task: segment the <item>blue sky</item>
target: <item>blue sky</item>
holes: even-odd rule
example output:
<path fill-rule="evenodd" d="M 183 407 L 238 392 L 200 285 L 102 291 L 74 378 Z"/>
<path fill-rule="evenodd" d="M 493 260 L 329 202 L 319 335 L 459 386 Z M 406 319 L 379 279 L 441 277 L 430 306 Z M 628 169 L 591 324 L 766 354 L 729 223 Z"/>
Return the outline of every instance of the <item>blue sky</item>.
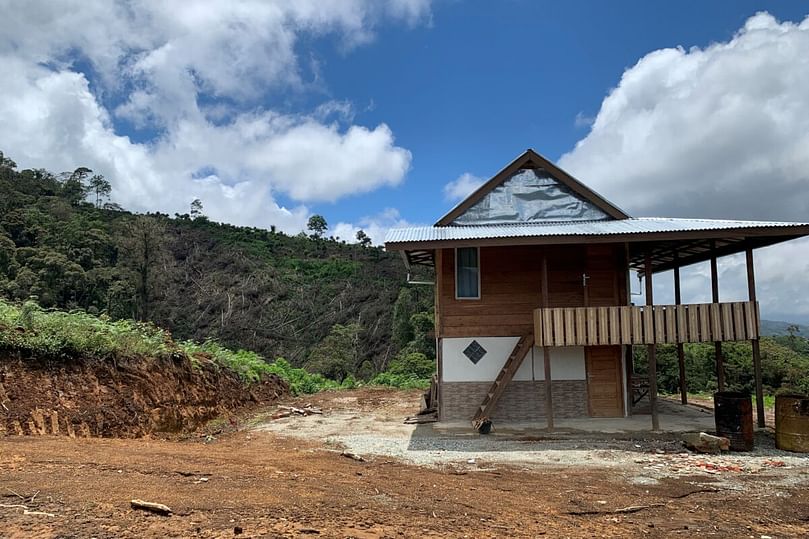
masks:
<path fill-rule="evenodd" d="M 802 2 L 696 2 L 674 3 L 624 2 L 618 5 L 606 2 L 539 2 L 512 0 L 498 3 L 498 10 L 486 1 L 440 3 L 432 7 L 432 25 L 408 29 L 391 25 L 383 29 L 375 43 L 346 54 L 329 47 L 318 47 L 322 72 L 331 96 L 356 102 L 359 111 L 354 121 L 367 124 L 387 123 L 396 135 L 396 142 L 413 152 L 412 168 L 402 184 L 361 197 L 313 207 L 334 222 L 356 220 L 363 211 L 373 213 L 376 208 L 395 207 L 410 222 L 432 223 L 454 204 L 442 196 L 443 185 L 466 171 L 487 178 L 529 146 L 555 161 L 588 132 L 588 126 L 576 122 L 577 115 L 593 118 L 609 90 L 617 85 L 623 72 L 650 51 L 670 47 L 699 47 L 730 39 L 749 17 L 766 8 L 779 19 L 801 21 L 809 11 Z"/>
<path fill-rule="evenodd" d="M 530 146 L 633 215 L 809 221 L 809 6 L 802 2 L 578 2 L 383 0 L 246 0 L 169 3 L 159 0 L 0 0 L 0 117 L 9 128 L 0 130 L 0 149 L 22 166 L 62 171 L 85 165 L 111 180 L 114 200 L 132 211 L 188 212 L 190 201 L 200 198 L 210 219 L 298 233 L 313 213 L 325 215 L 333 234 L 350 241 L 361 227 L 379 244 L 390 227 L 432 223 L 472 189 Z M 759 251 L 757 258 L 763 312 L 771 318 L 809 320 L 809 241 L 801 240 Z M 719 262 L 722 300 L 745 299 L 743 258 L 729 257 Z M 707 266 L 697 265 L 684 274 L 684 301 L 708 300 Z M 655 296 L 663 302 L 672 294 L 664 276 Z"/>

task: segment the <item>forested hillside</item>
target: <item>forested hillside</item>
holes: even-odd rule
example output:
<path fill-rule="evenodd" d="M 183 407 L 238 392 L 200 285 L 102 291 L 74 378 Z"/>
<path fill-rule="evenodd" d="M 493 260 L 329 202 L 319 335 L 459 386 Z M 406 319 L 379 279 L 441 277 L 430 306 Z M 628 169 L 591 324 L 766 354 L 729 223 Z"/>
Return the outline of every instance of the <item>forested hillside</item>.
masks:
<path fill-rule="evenodd" d="M 809 339 L 795 335 L 761 337 L 762 380 L 765 394 L 774 394 L 779 390 L 809 394 Z M 684 345 L 687 387 L 688 391 L 699 393 L 717 391 L 715 363 L 715 352 L 713 343 L 694 343 Z M 727 390 L 753 392 L 755 388 L 750 342 L 727 342 L 722 344 Z M 662 392 L 679 393 L 679 368 L 675 345 L 657 345 L 658 385 Z M 634 346 L 634 360 L 636 372 L 645 374 L 648 365 L 645 346 Z"/>
<path fill-rule="evenodd" d="M 0 294 L 19 302 L 33 297 L 44 308 L 80 309 L 113 317 L 151 321 L 170 330 L 180 339 L 214 338 L 231 347 L 253 350 L 268 358 L 285 357 L 295 365 L 303 365 L 339 380 L 350 373 L 365 379 L 384 369 L 401 349 L 432 355 L 418 321 L 431 316 L 432 289 L 406 289 L 402 259 L 367 244 L 347 244 L 332 238 L 324 238 L 316 228 L 311 235 L 288 236 L 279 231 L 234 226 L 208 221 L 200 203 L 192 205 L 189 214 L 171 216 L 159 214 L 134 215 L 112 203 L 115 194 L 103 177 L 83 168 L 59 175 L 43 170 L 18 170 L 14 162 L 0 154 Z M 393 332 L 395 310 L 397 330 Z"/>

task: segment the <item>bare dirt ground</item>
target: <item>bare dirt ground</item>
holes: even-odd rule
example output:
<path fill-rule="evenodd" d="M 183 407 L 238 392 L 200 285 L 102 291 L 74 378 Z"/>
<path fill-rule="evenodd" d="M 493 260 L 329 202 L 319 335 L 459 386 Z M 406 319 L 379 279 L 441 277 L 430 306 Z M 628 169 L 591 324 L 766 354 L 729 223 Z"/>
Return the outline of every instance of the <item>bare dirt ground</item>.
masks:
<path fill-rule="evenodd" d="M 415 409 L 418 393 L 367 389 L 320 394 L 293 402 L 323 407 L 324 415 L 270 420 L 270 412 L 249 418 L 235 432 L 183 441 L 17 436 L 0 437 L 0 537 L 496 537 L 809 537 L 809 463 L 800 457 L 786 457 L 769 450 L 755 456 L 729 457 L 686 457 L 673 441 L 569 439 L 559 440 L 459 437 L 410 435 L 413 453 L 450 454 L 419 466 L 409 463 L 406 456 L 386 456 L 385 443 L 380 449 L 366 448 L 361 462 L 340 455 L 344 445 L 329 431 L 348 436 L 367 434 L 378 425 L 380 438 L 396 437 L 403 417 Z M 476 444 L 517 444 L 525 452 L 551 451 L 561 455 L 559 461 L 517 458 L 510 462 L 491 457 L 499 453 Z M 169 518 L 131 509 L 128 502 L 134 498 L 163 503 L 174 509 Z M 301 426 L 322 420 L 322 431 Z M 706 466 L 718 459 L 741 463 Z M 445 439 L 458 440 L 459 446 L 447 448 Z M 619 458 L 620 466 L 609 466 L 610 458 Z"/>

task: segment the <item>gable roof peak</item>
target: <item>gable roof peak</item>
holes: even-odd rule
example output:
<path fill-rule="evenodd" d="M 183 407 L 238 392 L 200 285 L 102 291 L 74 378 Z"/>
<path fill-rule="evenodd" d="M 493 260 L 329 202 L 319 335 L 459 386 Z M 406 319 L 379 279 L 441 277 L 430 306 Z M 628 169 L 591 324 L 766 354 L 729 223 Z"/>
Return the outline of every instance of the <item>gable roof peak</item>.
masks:
<path fill-rule="evenodd" d="M 596 212 L 601 213 L 608 219 L 626 219 L 631 217 L 613 204 L 544 157 L 530 147 L 485 183 L 436 222 L 434 226 L 453 226 L 455 220 L 463 215 L 496 189 L 511 179 L 524 169 L 541 169 L 546 176 L 559 184 L 559 188 L 569 193 Z"/>

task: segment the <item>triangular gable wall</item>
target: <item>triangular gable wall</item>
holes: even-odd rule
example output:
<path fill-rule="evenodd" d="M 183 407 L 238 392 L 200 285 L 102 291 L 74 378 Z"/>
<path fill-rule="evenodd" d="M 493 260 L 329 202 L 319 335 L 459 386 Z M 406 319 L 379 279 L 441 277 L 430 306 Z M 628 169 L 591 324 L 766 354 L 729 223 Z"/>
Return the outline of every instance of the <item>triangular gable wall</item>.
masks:
<path fill-rule="evenodd" d="M 521 223 L 531 223 L 618 219 L 630 218 L 627 214 L 545 158 L 531 149 L 528 149 L 463 201 L 436 222 L 435 226 L 452 226 Z"/>
<path fill-rule="evenodd" d="M 612 217 L 592 203 L 577 194 L 546 171 L 538 168 L 519 169 L 486 194 L 476 203 L 452 221 L 451 225 L 482 225 L 491 224 L 610 220 Z"/>

